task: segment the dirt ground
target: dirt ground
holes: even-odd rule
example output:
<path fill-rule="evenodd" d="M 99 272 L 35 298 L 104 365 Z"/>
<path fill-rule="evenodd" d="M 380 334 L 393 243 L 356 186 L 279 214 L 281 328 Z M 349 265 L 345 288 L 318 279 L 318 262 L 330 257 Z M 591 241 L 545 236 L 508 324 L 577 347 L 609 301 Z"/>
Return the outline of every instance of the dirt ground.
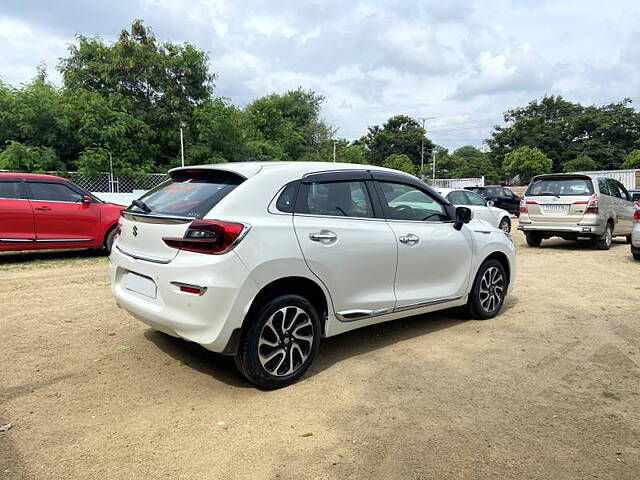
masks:
<path fill-rule="evenodd" d="M 84 253 L 0 256 L 0 425 L 11 423 L 13 428 L 0 434 L 0 479 L 344 479 L 640 479 L 640 263 L 633 263 L 628 246 L 618 241 L 610 251 L 595 251 L 586 245 L 556 240 L 546 241 L 540 249 L 527 248 L 520 233 L 516 233 L 519 266 L 515 290 L 499 317 L 486 322 L 467 321 L 457 312 L 445 312 L 379 325 L 326 340 L 314 365 L 299 384 L 273 392 L 259 391 L 241 378 L 230 359 L 213 354 L 195 345 L 159 334 L 140 324 L 114 305 L 106 274 L 106 258 Z"/>

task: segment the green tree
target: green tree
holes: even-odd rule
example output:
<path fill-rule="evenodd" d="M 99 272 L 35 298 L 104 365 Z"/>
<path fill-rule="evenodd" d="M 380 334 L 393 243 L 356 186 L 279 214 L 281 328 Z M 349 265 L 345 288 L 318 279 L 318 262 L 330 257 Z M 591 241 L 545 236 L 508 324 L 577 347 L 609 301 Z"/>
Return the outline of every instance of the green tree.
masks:
<path fill-rule="evenodd" d="M 414 165 L 408 155 L 402 154 L 392 154 L 386 158 L 383 164 L 384 167 L 393 169 L 398 170 L 415 176 L 416 169 Z"/>
<path fill-rule="evenodd" d="M 640 169 L 640 149 L 634 149 L 627 155 L 624 161 L 621 166 L 621 168 L 626 169 Z"/>
<path fill-rule="evenodd" d="M 415 167 L 420 168 L 422 143 L 424 140 L 424 152 L 425 165 L 428 161 L 434 145 L 425 135 L 425 131 L 415 119 L 404 115 L 398 115 L 388 119 L 382 126 L 369 127 L 367 134 L 359 140 L 366 145 L 368 163 L 375 165 L 383 165 L 384 161 L 392 154 L 403 154 L 409 157 Z"/>
<path fill-rule="evenodd" d="M 312 91 L 307 91 L 300 88 L 281 94 L 273 94 L 256 99 L 245 108 L 248 129 L 247 136 L 253 145 L 262 145 L 258 150 L 264 153 L 272 152 L 279 156 L 267 159 L 277 160 L 329 160 L 332 129 L 321 119 L 320 110 L 324 98 Z"/>
<path fill-rule="evenodd" d="M 65 165 L 59 159 L 54 149 L 50 147 L 36 146 L 28 146 L 16 141 L 9 141 L 5 149 L 0 154 L 0 169 L 31 172 L 43 172 L 64 170 Z"/>
<path fill-rule="evenodd" d="M 129 30 L 122 30 L 117 40 L 108 45 L 99 37 L 78 36 L 76 45 L 69 46 L 69 56 L 61 60 L 59 67 L 65 88 L 71 90 L 89 90 L 97 92 L 108 100 L 110 105 L 140 120 L 150 127 L 153 134 L 152 142 L 157 145 L 155 163 L 162 168 L 175 165 L 179 154 L 179 121 L 189 121 L 195 108 L 201 105 L 211 97 L 215 75 L 208 71 L 208 54 L 187 43 L 180 45 L 169 42 L 158 42 L 151 29 L 145 26 L 141 20 L 135 20 Z"/>
<path fill-rule="evenodd" d="M 465 146 L 455 150 L 451 156 L 456 167 L 453 173 L 453 177 L 458 178 L 474 178 L 484 176 L 486 181 L 490 183 L 498 182 L 499 176 L 491 161 L 488 157 L 473 146 Z"/>
<path fill-rule="evenodd" d="M 505 172 L 513 177 L 518 176 L 522 185 L 530 182 L 531 178 L 537 175 L 552 172 L 553 163 L 551 159 L 546 156 L 542 151 L 534 147 L 528 147 L 524 146 L 516 149 L 506 154 L 503 167 Z"/>
<path fill-rule="evenodd" d="M 565 162 L 563 166 L 563 171 L 566 173 L 580 171 L 591 171 L 597 169 L 597 165 L 595 161 L 588 156 L 584 155 L 580 155 L 572 160 Z"/>

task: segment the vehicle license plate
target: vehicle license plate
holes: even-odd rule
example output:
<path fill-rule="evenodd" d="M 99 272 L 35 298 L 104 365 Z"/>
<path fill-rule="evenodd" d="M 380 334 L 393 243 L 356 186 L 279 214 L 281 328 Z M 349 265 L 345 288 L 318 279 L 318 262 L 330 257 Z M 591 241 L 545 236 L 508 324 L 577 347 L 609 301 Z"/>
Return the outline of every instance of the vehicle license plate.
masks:
<path fill-rule="evenodd" d="M 155 282 L 151 278 L 133 273 L 134 272 L 128 272 L 123 275 L 123 286 L 127 289 L 153 299 L 155 299 L 157 294 L 157 288 Z"/>
<path fill-rule="evenodd" d="M 543 209 L 544 213 L 561 214 L 566 214 L 568 210 L 568 205 L 560 204 L 545 204 L 544 206 L 543 204 Z"/>

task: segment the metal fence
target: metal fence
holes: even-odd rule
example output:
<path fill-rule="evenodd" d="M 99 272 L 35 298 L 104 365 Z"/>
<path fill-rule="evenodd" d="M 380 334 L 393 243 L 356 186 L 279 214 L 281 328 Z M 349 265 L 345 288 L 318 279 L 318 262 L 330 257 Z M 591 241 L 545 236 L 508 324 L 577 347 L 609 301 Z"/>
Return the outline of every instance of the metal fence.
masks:
<path fill-rule="evenodd" d="M 433 182 L 433 186 L 436 188 L 457 189 L 467 187 L 476 187 L 485 185 L 485 177 L 484 176 L 477 178 L 461 178 L 439 179 L 435 179 Z"/>
<path fill-rule="evenodd" d="M 619 181 L 628 189 L 633 189 L 640 188 L 640 169 L 632 169 L 630 170 L 620 170 L 598 171 L 586 171 L 574 172 L 583 174 L 603 176 L 615 179 Z"/>
<path fill-rule="evenodd" d="M 152 173 L 139 175 L 134 177 L 124 176 L 115 176 L 108 173 L 102 173 L 96 176 L 90 176 L 77 172 L 56 172 L 55 174 L 65 177 L 80 186 L 92 192 L 125 193 L 132 193 L 137 190 L 149 190 L 155 187 L 169 178 L 167 174 Z"/>

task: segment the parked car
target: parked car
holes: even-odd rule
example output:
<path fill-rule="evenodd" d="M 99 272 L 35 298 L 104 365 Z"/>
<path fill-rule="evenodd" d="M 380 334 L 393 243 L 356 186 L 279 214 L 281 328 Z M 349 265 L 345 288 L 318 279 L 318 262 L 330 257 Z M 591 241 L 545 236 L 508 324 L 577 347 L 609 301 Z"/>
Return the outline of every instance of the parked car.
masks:
<path fill-rule="evenodd" d="M 640 206 L 640 190 L 638 189 L 630 189 L 628 191 L 631 196 L 633 201 L 635 202 L 637 206 Z"/>
<path fill-rule="evenodd" d="M 233 355 L 242 375 L 263 388 L 276 388 L 291 384 L 303 374 L 317 353 L 320 339 L 372 324 L 456 306 L 465 306 L 472 318 L 489 319 L 499 312 L 515 274 L 515 248 L 510 237 L 497 229 L 475 231 L 469 208 L 453 206 L 417 178 L 393 170 L 353 164 L 298 162 L 250 162 L 187 167 L 170 170 L 170 180 L 144 195 L 123 213 L 110 259 L 112 287 L 117 303 L 141 321 L 162 332 L 196 342 L 213 351 Z M 409 192 L 416 195 L 409 203 L 398 199 Z"/>
<path fill-rule="evenodd" d="M 110 252 L 122 206 L 103 202 L 90 193 L 62 177 L 47 175 L 12 173 L 0 173 L 0 251 L 82 248 L 104 249 Z"/>
<path fill-rule="evenodd" d="M 482 196 L 469 190 L 453 189 L 442 189 L 438 191 L 443 197 L 456 206 L 466 206 L 472 210 L 474 219 L 480 219 L 505 232 L 509 233 L 511 229 L 511 222 L 509 212 L 500 208 L 493 206 L 493 202 L 485 200 Z"/>
<path fill-rule="evenodd" d="M 465 187 L 465 189 L 472 191 L 481 195 L 488 201 L 493 202 L 493 206 L 508 211 L 511 215 L 519 216 L 519 212 L 520 198 L 508 188 L 500 186 L 485 186 L 483 187 Z"/>
<path fill-rule="evenodd" d="M 631 252 L 634 259 L 640 261 L 640 208 L 637 208 L 634 214 L 634 225 L 632 233 L 631 246 Z"/>
<path fill-rule="evenodd" d="M 625 236 L 630 243 L 634 214 L 636 207 L 625 187 L 616 179 L 580 174 L 548 174 L 534 177 L 526 191 L 520 207 L 520 228 L 524 233 L 529 246 L 540 246 L 542 240 L 555 236 L 570 240 L 591 239 L 599 249 L 610 249 L 613 236 Z"/>

